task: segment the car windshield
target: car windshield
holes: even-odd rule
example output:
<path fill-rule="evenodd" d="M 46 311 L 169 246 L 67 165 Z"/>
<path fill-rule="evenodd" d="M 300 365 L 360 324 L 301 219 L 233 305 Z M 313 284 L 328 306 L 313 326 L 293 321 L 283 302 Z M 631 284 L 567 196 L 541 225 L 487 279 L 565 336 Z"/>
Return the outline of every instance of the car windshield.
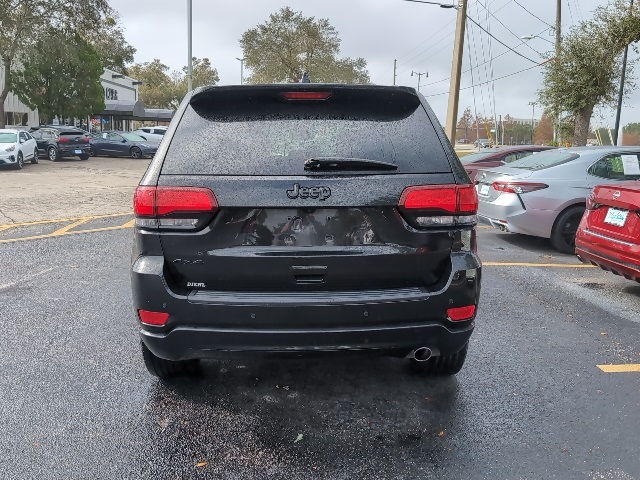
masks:
<path fill-rule="evenodd" d="M 121 133 L 121 134 L 126 140 L 131 141 L 138 142 L 142 142 L 146 141 L 144 138 L 138 135 L 130 133 Z"/>
<path fill-rule="evenodd" d="M 16 143 L 17 141 L 17 134 L 13 133 L 0 133 L 0 143 Z"/>
<path fill-rule="evenodd" d="M 509 164 L 509 168 L 514 168 L 530 170 L 540 170 L 556 166 L 573 160 L 579 158 L 580 155 L 566 150 L 550 150 L 552 151 L 540 152 L 515 161 Z"/>

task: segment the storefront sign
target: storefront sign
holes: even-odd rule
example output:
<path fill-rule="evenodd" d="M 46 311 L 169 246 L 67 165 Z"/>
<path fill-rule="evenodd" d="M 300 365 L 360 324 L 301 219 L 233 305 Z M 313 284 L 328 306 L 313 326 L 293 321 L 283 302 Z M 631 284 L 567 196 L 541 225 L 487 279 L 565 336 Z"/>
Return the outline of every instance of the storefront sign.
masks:
<path fill-rule="evenodd" d="M 105 93 L 105 96 L 106 100 L 118 100 L 118 91 L 114 89 L 110 88 L 106 88 L 104 89 Z"/>

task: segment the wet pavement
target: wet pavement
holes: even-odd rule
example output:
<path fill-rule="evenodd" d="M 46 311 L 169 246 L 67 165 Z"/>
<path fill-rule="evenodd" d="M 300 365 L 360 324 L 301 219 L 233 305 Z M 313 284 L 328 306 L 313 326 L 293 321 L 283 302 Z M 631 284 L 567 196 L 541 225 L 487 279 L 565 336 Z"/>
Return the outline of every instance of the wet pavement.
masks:
<path fill-rule="evenodd" d="M 128 272 L 132 232 L 126 225 L 127 217 L 99 221 L 95 232 L 0 243 L 0 479 L 136 478 L 165 479 L 181 478 L 462 479 L 640 479 L 640 372 L 606 373 L 597 365 L 640 365 L 640 286 L 595 268 L 585 268 L 573 257 L 554 253 L 547 242 L 481 229 L 478 236 L 485 265 L 481 304 L 465 367 L 454 379 L 426 378 L 410 373 L 402 360 L 351 357 L 280 360 L 254 358 L 205 362 L 201 377 L 165 385 L 147 374 L 142 363 L 132 308 Z M 101 226 L 123 227 L 100 231 Z"/>

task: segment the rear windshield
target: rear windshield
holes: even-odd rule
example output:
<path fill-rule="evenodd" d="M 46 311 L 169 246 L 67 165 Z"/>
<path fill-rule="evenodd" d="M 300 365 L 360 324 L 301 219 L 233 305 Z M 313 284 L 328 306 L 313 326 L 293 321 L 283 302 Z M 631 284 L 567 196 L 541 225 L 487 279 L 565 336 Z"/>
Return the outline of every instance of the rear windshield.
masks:
<path fill-rule="evenodd" d="M 17 134 L 13 133 L 0 133 L 0 143 L 16 143 L 17 141 Z"/>
<path fill-rule="evenodd" d="M 463 164 L 470 163 L 481 159 L 488 156 L 496 154 L 496 150 L 489 150 L 487 151 L 477 152 L 466 155 L 460 159 Z"/>
<path fill-rule="evenodd" d="M 85 135 L 84 132 L 80 131 L 60 131 L 58 134 L 58 135 L 63 136 L 81 136 Z"/>
<path fill-rule="evenodd" d="M 565 150 L 551 150 L 549 151 L 539 152 L 534 155 L 530 155 L 510 163 L 509 164 L 509 168 L 515 168 L 536 171 L 556 166 L 579 158 L 579 155 Z"/>
<path fill-rule="evenodd" d="M 170 144 L 162 170 L 163 174 L 240 175 L 309 175 L 304 169 L 304 161 L 309 158 L 330 157 L 367 159 L 397 164 L 399 169 L 384 173 L 451 173 L 451 166 L 426 112 L 415 95 L 402 94 L 398 97 L 356 94 L 342 95 L 336 94 L 326 102 L 288 102 L 278 98 L 271 91 L 270 96 L 218 96 L 200 101 L 188 107 Z M 377 170 L 358 173 L 381 173 Z"/>

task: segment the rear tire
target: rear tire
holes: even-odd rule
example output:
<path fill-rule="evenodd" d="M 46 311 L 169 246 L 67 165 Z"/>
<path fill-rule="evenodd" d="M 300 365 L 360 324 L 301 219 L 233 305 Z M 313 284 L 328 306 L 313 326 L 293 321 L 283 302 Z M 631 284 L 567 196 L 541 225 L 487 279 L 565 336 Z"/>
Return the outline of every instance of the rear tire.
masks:
<path fill-rule="evenodd" d="M 90 156 L 88 155 L 90 154 L 83 154 L 78 157 L 82 160 L 88 160 Z"/>
<path fill-rule="evenodd" d="M 34 152 L 34 155 L 31 161 L 31 164 L 38 164 L 38 151 L 37 148 Z"/>
<path fill-rule="evenodd" d="M 51 146 L 47 151 L 47 153 L 49 160 L 54 162 L 59 160 L 60 158 L 58 150 L 55 147 Z"/>
<path fill-rule="evenodd" d="M 567 209 L 560 214 L 556 220 L 552 232 L 550 240 L 554 248 L 562 253 L 575 254 L 575 238 L 577 230 L 585 210 L 584 206 L 575 206 Z"/>
<path fill-rule="evenodd" d="M 149 350 L 143 342 L 141 342 L 142 353 L 145 365 L 150 374 L 158 377 L 163 380 L 184 376 L 194 376 L 199 370 L 199 359 L 178 361 L 171 361 L 158 357 Z"/>
<path fill-rule="evenodd" d="M 468 343 L 467 342 L 460 351 L 451 355 L 432 357 L 425 361 L 420 362 L 413 359 L 410 360 L 410 367 L 413 372 L 426 375 L 437 376 L 451 376 L 459 373 L 465 361 L 468 349 Z"/>

